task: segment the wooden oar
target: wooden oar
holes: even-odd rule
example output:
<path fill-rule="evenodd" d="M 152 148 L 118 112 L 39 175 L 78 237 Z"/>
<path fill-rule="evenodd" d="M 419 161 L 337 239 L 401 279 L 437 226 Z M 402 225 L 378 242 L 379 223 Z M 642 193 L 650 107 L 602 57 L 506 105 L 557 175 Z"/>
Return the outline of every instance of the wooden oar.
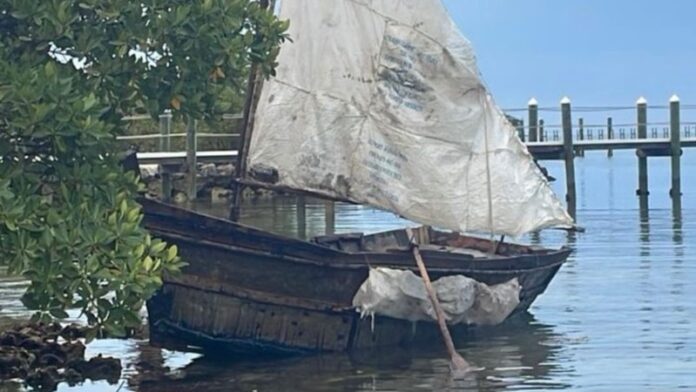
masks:
<path fill-rule="evenodd" d="M 456 351 L 455 347 L 446 323 L 445 316 L 435 292 L 433 288 L 427 271 L 419 250 L 418 244 L 416 242 L 411 228 L 407 228 L 406 232 L 410 242 L 413 254 L 415 259 L 425 286 L 428 295 L 435 310 L 440 331 L 444 342 L 450 356 L 450 367 L 454 373 L 459 374 L 466 373 L 473 370 L 469 363 Z"/>

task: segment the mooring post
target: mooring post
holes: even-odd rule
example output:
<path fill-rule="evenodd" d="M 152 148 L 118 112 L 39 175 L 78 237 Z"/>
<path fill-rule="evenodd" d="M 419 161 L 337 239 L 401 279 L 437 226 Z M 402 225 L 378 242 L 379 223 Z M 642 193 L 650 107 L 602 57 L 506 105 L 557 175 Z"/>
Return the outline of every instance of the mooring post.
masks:
<path fill-rule="evenodd" d="M 197 169 L 197 158 L 196 153 L 197 149 L 196 122 L 194 119 L 189 117 L 187 121 L 186 136 L 186 161 L 188 177 L 187 190 L 187 196 L 189 201 L 192 201 L 196 199 L 197 189 L 196 183 Z"/>
<path fill-rule="evenodd" d="M 544 133 L 544 120 L 542 119 L 539 120 L 538 133 L 538 139 L 543 142 L 545 140 Z"/>
<path fill-rule="evenodd" d="M 172 119 L 173 115 L 172 115 L 171 111 L 167 110 L 164 113 L 159 115 L 159 128 L 160 132 L 159 147 L 160 151 L 167 152 L 171 151 L 171 140 L 170 136 L 171 131 Z"/>
<path fill-rule="evenodd" d="M 670 196 L 673 198 L 678 198 L 681 196 L 680 175 L 680 158 L 681 154 L 680 135 L 680 101 L 678 95 L 673 95 L 670 99 L 670 129 L 671 175 L 671 183 Z"/>
<path fill-rule="evenodd" d="M 299 238 L 304 239 L 306 238 L 306 200 L 304 195 L 298 195 L 296 199 L 296 210 L 297 230 L 297 234 Z"/>
<path fill-rule="evenodd" d="M 326 200 L 324 204 L 325 212 L 325 235 L 331 235 L 335 233 L 335 202 Z"/>
<path fill-rule="evenodd" d="M 649 195 L 648 184 L 648 179 L 647 156 L 643 153 L 641 149 L 637 149 L 636 153 L 638 157 L 638 177 L 639 182 L 636 194 L 640 196 L 645 196 Z M 638 139 L 647 139 L 647 101 L 644 97 L 640 97 L 636 102 L 637 108 L 637 135 Z"/>
<path fill-rule="evenodd" d="M 582 141 L 583 139 L 584 141 L 584 119 L 579 117 L 578 122 L 578 140 Z M 581 147 L 576 147 L 577 155 L 581 157 L 584 156 L 584 152 Z"/>
<path fill-rule="evenodd" d="M 567 190 L 566 199 L 569 213 L 575 220 L 576 214 L 576 191 L 575 182 L 574 159 L 574 153 L 572 133 L 571 102 L 568 97 L 564 97 L 561 101 L 562 124 L 563 130 L 563 140 Z"/>
<path fill-rule="evenodd" d="M 529 133 L 528 137 L 530 142 L 534 142 L 538 141 L 538 103 L 535 98 L 531 98 L 528 103 L 528 111 L 529 129 Z"/>
<path fill-rule="evenodd" d="M 613 140 L 613 122 L 612 117 L 608 117 L 607 120 L 607 140 L 609 141 Z M 613 156 L 613 149 L 609 146 L 607 153 L 608 158 Z"/>
<path fill-rule="evenodd" d="M 167 152 L 171 151 L 171 141 L 170 137 L 172 121 L 172 115 L 171 111 L 167 111 L 159 116 L 160 139 L 159 144 L 161 152 Z M 171 174 L 168 167 L 164 165 L 160 165 L 161 188 L 162 198 L 163 201 L 168 202 L 171 200 L 172 182 Z"/>
<path fill-rule="evenodd" d="M 518 135 L 521 141 L 524 142 L 525 142 L 525 125 L 524 120 L 520 120 L 519 122 L 518 129 Z"/>

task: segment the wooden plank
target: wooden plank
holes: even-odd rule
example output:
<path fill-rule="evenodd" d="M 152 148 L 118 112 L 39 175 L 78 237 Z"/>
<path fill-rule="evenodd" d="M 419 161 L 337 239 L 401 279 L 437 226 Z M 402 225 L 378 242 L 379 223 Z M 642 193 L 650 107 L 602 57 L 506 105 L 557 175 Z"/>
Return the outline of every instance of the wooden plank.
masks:
<path fill-rule="evenodd" d="M 213 339 L 241 341 L 240 345 L 247 344 L 261 346 L 265 345 L 317 351 L 347 351 L 352 331 L 352 318 L 358 316 L 354 311 L 331 313 L 266 304 L 179 286 L 168 286 L 164 289 L 172 298 L 169 321 L 196 331 Z"/>

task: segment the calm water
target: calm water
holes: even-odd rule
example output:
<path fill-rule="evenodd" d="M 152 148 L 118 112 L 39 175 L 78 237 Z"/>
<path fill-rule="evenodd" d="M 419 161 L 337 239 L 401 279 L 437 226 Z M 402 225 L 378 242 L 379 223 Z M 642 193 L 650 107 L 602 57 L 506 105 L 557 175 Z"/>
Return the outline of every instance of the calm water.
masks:
<path fill-rule="evenodd" d="M 486 369 L 463 380 L 451 380 L 437 343 L 435 349 L 419 348 L 408 352 L 396 349 L 353 355 L 336 355 L 261 362 L 254 361 L 231 363 L 216 358 L 152 348 L 144 341 L 102 340 L 88 346 L 88 355 L 99 353 L 121 357 L 126 367 L 120 391 L 402 391 L 461 390 L 502 391 L 568 389 L 574 390 L 643 391 L 696 390 L 696 185 L 696 155 L 688 153 L 683 156 L 682 209 L 674 208 L 667 194 L 669 186 L 669 160 L 660 158 L 650 160 L 650 208 L 642 211 L 634 194 L 637 181 L 635 155 L 622 151 L 609 160 L 601 153 L 590 153 L 576 161 L 578 188 L 578 222 L 588 230 L 575 236 L 552 230 L 524 240 L 552 246 L 568 244 L 577 249 L 541 298 L 534 305 L 529 316 L 497 328 L 477 332 L 457 343 L 461 353 L 470 361 Z M 291 235 L 296 232 L 294 203 L 288 199 L 250 201 L 244 212 L 244 221 Z M 403 222 L 389 214 L 349 205 L 338 205 L 336 231 L 376 231 L 400 226 Z M 28 316 L 18 301 L 24 282 L 0 277 L 0 321 Z M 307 208 L 307 228 L 312 235 L 323 231 L 322 204 L 310 202 Z M 115 391 L 120 385 L 89 383 L 75 389 L 62 384 L 59 390 Z M 561 163 L 551 162 L 545 165 L 558 180 L 554 186 L 563 195 L 563 169 Z M 197 207 L 222 214 L 222 207 L 201 205 Z M 23 390 L 18 384 L 4 384 L 0 390 Z"/>

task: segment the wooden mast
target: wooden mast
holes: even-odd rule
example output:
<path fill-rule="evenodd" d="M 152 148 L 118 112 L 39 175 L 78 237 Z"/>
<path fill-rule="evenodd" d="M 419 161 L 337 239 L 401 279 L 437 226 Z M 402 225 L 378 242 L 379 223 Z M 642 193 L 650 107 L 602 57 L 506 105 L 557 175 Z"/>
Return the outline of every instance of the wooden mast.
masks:
<path fill-rule="evenodd" d="M 246 99 L 243 111 L 242 125 L 240 135 L 240 142 L 235 169 L 235 184 L 229 216 L 229 220 L 238 221 L 240 213 L 244 188 L 244 184 L 237 180 L 246 178 L 248 152 L 254 123 L 254 115 L 263 83 L 263 79 L 260 74 L 258 63 L 252 63 L 247 83 Z M 262 8 L 266 9 L 270 6 L 273 10 L 275 1 L 261 0 L 260 4 Z"/>

